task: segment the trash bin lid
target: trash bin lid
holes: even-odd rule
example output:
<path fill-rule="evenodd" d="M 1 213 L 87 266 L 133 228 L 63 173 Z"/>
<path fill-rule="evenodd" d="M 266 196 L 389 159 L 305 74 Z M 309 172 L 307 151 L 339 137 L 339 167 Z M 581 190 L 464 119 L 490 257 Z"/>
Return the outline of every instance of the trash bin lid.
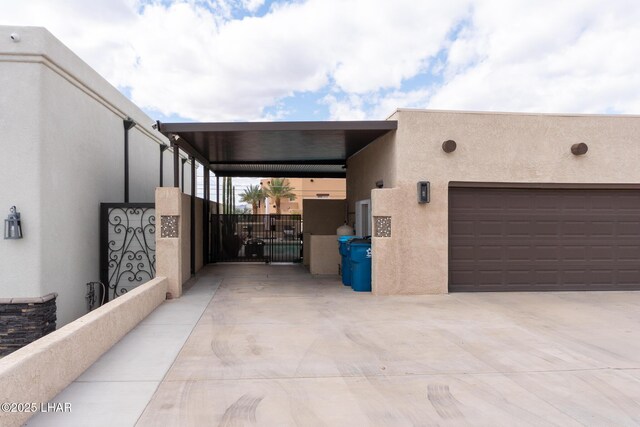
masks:
<path fill-rule="evenodd" d="M 371 239 L 355 238 L 357 239 L 353 239 L 348 243 L 353 244 L 371 244 Z"/>
<path fill-rule="evenodd" d="M 349 235 L 347 236 L 339 236 L 338 239 L 339 242 L 347 242 L 351 240 L 359 238 L 360 237 L 356 236 Z"/>

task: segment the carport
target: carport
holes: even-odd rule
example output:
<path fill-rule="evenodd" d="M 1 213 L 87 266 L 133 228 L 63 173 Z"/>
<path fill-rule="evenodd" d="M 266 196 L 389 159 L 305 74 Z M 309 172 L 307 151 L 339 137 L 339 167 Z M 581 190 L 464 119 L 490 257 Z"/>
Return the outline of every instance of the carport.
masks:
<path fill-rule="evenodd" d="M 158 128 L 178 149 L 174 150 L 174 187 L 178 187 L 180 180 L 180 150 L 192 160 L 204 166 L 204 200 L 210 201 L 210 174 L 214 174 L 217 181 L 216 189 L 220 188 L 219 177 L 287 177 L 310 178 L 347 178 L 347 159 L 362 150 L 373 141 L 397 129 L 397 120 L 381 121 L 274 122 L 212 123 L 157 123 Z M 221 259 L 218 255 L 224 252 L 219 236 L 222 228 L 219 221 L 214 222 L 204 221 L 202 232 L 204 237 L 203 248 L 205 263 Z M 190 230 L 191 274 L 196 272 L 195 258 L 196 244 L 195 191 L 191 193 L 191 225 Z M 203 203 L 203 218 L 211 218 L 211 214 L 220 214 L 218 204 L 213 208 L 207 203 Z M 191 168 L 192 189 L 196 186 L 195 168 Z M 216 238 L 212 238 L 212 229 L 219 233 Z M 220 200 L 219 189 L 214 200 Z"/>

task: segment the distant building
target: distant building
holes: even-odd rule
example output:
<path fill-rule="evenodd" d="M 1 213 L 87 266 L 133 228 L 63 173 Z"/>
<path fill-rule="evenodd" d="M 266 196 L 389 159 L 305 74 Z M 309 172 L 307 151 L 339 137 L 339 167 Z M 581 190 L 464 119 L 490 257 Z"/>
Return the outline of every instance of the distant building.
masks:
<path fill-rule="evenodd" d="M 296 196 L 295 200 L 291 201 L 285 198 L 281 200 L 281 214 L 302 214 L 303 210 L 302 199 L 346 199 L 346 179 L 320 178 L 287 178 L 289 186 L 293 188 L 293 192 Z M 275 213 L 276 209 L 274 200 L 267 198 L 265 202 L 260 204 L 257 214 L 262 214 Z M 269 187 L 272 178 L 265 178 L 260 181 L 261 187 L 265 189 Z"/>

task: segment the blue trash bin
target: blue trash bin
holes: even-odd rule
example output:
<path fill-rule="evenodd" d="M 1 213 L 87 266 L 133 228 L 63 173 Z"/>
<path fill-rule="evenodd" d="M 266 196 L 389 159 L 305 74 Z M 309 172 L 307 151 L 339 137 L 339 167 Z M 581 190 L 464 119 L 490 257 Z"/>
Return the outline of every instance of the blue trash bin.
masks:
<path fill-rule="evenodd" d="M 349 242 L 350 259 L 351 269 L 351 286 L 354 291 L 363 292 L 371 292 L 371 239 L 354 239 Z"/>
<path fill-rule="evenodd" d="M 349 249 L 348 242 L 353 239 L 358 238 L 355 236 L 348 235 L 346 236 L 338 236 L 339 248 L 339 252 L 341 256 L 341 269 L 342 283 L 346 286 L 351 286 L 351 272 L 349 256 Z"/>

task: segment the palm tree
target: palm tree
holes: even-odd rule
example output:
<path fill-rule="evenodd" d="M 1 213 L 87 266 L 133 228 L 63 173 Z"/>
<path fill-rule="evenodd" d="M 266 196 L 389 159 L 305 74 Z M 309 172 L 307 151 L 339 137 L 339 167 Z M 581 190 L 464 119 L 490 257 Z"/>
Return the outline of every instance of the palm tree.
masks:
<path fill-rule="evenodd" d="M 249 185 L 240 195 L 240 201 L 246 203 L 250 203 L 252 206 L 252 210 L 255 215 L 258 210 L 258 205 L 266 198 L 265 193 L 259 185 Z"/>
<path fill-rule="evenodd" d="M 280 214 L 281 210 L 280 206 L 282 198 L 287 198 L 291 201 L 295 200 L 296 196 L 293 192 L 294 188 L 289 185 L 289 181 L 284 178 L 272 178 L 270 184 L 270 185 L 265 191 L 266 195 L 274 200 L 276 208 L 276 214 Z"/>

